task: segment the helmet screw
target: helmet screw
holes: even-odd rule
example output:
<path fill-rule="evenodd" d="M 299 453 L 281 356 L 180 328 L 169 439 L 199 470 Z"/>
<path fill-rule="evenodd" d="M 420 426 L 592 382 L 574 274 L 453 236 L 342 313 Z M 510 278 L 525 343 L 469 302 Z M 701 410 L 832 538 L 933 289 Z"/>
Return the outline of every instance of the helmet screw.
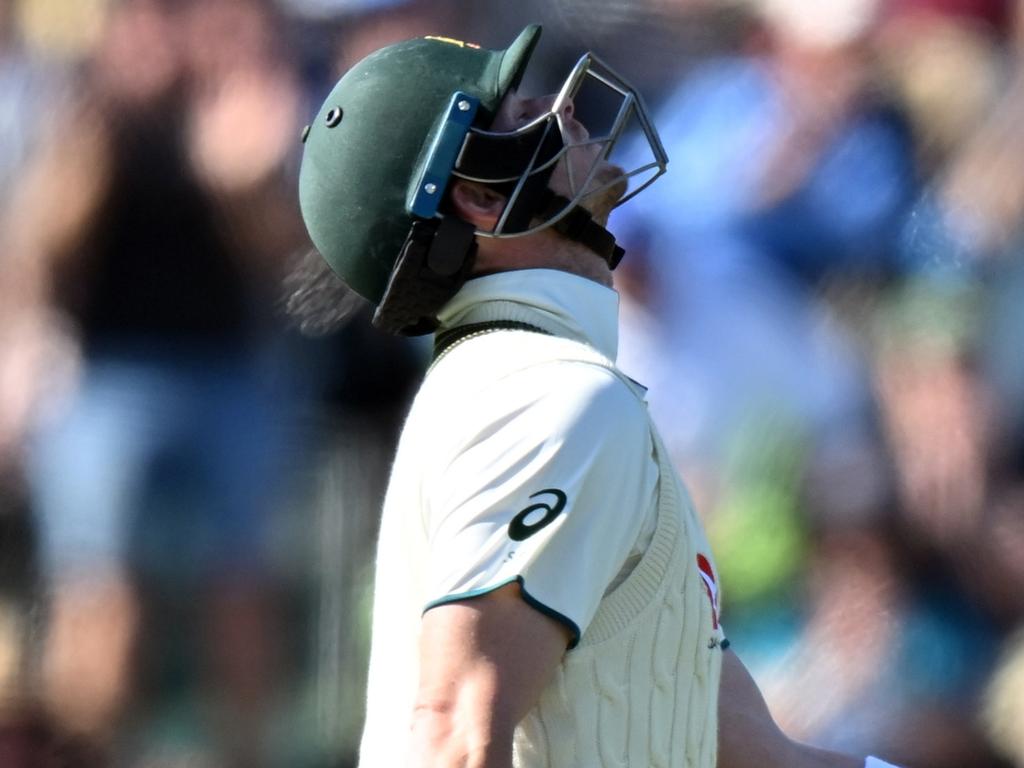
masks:
<path fill-rule="evenodd" d="M 303 129 L 301 135 L 301 143 L 305 143 L 308 138 L 311 129 L 311 125 L 306 125 Z"/>
<path fill-rule="evenodd" d="M 338 125 L 341 121 L 343 114 L 341 107 L 333 107 L 327 114 L 325 120 L 327 126 L 332 128 Z"/>
<path fill-rule="evenodd" d="M 467 100 L 463 99 L 457 102 L 457 106 L 459 110 L 464 112 L 470 110 L 470 104 Z"/>
<path fill-rule="evenodd" d="M 436 184 L 432 183 L 425 184 L 423 189 L 427 194 L 432 195 L 436 193 L 437 189 Z"/>

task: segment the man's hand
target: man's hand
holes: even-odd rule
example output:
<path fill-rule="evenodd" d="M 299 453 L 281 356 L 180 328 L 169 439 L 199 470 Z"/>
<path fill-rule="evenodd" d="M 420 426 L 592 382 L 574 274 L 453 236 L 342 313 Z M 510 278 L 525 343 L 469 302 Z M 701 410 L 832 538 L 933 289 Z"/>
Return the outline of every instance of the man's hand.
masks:
<path fill-rule="evenodd" d="M 568 628 L 529 606 L 521 597 L 518 584 L 511 584 L 484 595 L 431 608 L 423 617 L 420 643 L 421 673 L 413 718 L 413 767 L 427 768 L 511 768 L 513 730 L 534 705 L 562 659 L 570 638 Z"/>

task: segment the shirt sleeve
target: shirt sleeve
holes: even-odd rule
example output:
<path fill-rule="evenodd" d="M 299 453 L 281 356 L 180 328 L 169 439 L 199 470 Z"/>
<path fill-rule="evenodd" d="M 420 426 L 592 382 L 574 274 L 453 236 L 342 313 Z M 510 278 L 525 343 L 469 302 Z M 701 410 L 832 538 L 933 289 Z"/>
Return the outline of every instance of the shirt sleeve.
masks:
<path fill-rule="evenodd" d="M 566 624 L 578 639 L 593 617 L 608 585 L 618 572 L 640 532 L 658 480 L 645 405 L 610 371 L 598 365 L 573 361 L 538 365 L 499 381 L 480 394 L 459 421 L 471 427 L 458 440 L 429 487 L 426 524 L 429 541 L 427 609 L 446 602 L 476 596 L 517 580 L 528 603 Z"/>

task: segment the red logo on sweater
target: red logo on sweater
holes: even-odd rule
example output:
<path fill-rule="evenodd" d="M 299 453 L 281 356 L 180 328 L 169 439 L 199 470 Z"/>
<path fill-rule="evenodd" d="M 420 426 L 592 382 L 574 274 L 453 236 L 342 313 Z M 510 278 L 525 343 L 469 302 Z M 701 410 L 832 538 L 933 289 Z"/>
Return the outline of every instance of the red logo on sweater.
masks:
<path fill-rule="evenodd" d="M 710 561 L 702 554 L 697 554 L 697 565 L 707 594 L 711 604 L 713 624 L 713 629 L 718 629 L 719 625 L 719 594 L 716 575 Z"/>

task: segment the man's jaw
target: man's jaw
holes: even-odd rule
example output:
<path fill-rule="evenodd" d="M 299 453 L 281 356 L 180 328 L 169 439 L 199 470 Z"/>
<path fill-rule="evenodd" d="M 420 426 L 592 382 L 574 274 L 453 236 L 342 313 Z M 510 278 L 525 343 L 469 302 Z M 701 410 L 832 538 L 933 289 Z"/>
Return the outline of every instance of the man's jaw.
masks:
<path fill-rule="evenodd" d="M 623 168 L 603 161 L 601 166 L 597 170 L 589 186 L 596 191 L 585 194 L 580 203 L 591 213 L 595 221 L 604 226 L 607 222 L 610 213 L 627 192 L 629 184 L 628 177 Z"/>

